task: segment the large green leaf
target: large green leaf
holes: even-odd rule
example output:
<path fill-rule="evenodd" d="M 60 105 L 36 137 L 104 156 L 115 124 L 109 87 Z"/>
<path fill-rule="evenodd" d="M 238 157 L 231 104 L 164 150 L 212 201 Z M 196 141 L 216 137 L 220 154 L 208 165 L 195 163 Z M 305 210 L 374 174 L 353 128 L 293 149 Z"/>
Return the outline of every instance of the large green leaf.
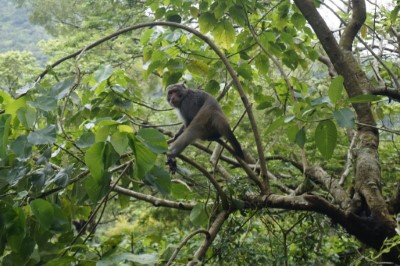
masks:
<path fill-rule="evenodd" d="M 295 140 L 296 144 L 298 144 L 300 148 L 304 148 L 304 146 L 306 142 L 306 132 L 304 127 L 300 129 L 296 134 Z"/>
<path fill-rule="evenodd" d="M 168 150 L 168 146 L 165 138 L 163 134 L 161 134 L 158 130 L 151 128 L 141 128 L 136 135 L 136 138 L 152 151 L 156 153 L 164 153 Z"/>
<path fill-rule="evenodd" d="M 353 111 L 348 108 L 345 108 L 338 110 L 333 113 L 335 119 L 337 123 L 340 127 L 347 128 L 354 128 L 355 122 L 355 117 Z"/>
<path fill-rule="evenodd" d="M 76 145 L 80 148 L 86 148 L 92 146 L 95 142 L 95 136 L 93 132 L 89 131 L 90 132 L 84 132 L 81 136 L 76 142 Z"/>
<path fill-rule="evenodd" d="M 238 74 L 248 81 L 252 80 L 252 69 L 250 65 L 248 64 L 241 64 L 238 68 L 237 70 Z"/>
<path fill-rule="evenodd" d="M 57 107 L 57 100 L 55 97 L 47 95 L 41 95 L 43 96 L 39 96 L 35 101 L 28 101 L 27 103 L 32 107 L 37 108 L 44 111 L 49 112 L 55 110 Z"/>
<path fill-rule="evenodd" d="M 333 79 L 329 87 L 328 94 L 329 97 L 332 103 L 334 104 L 338 103 L 336 102 L 341 99 L 341 97 L 343 90 L 343 84 L 344 78 L 340 75 L 339 75 Z"/>
<path fill-rule="evenodd" d="M 200 15 L 199 20 L 200 31 L 203 33 L 206 33 L 213 30 L 215 26 L 216 23 L 217 25 L 217 21 L 215 18 L 214 14 L 213 14 L 209 12 L 205 12 Z"/>
<path fill-rule="evenodd" d="M 19 135 L 16 140 L 11 143 L 10 147 L 12 151 L 16 154 L 19 159 L 24 160 L 30 158 L 32 150 L 32 144 L 28 142 L 27 135 Z"/>
<path fill-rule="evenodd" d="M 206 206 L 202 203 L 198 203 L 200 204 L 196 204 L 194 208 L 192 210 L 190 214 L 190 220 L 194 225 L 199 226 L 203 226 L 207 223 L 208 219 L 208 216 L 205 207 Z"/>
<path fill-rule="evenodd" d="M 94 73 L 94 78 L 96 82 L 96 84 L 92 89 L 94 89 L 96 85 L 97 85 L 101 83 L 102 81 L 106 80 L 112 75 L 113 71 L 114 71 L 112 66 L 110 65 L 101 65 L 98 70 Z"/>
<path fill-rule="evenodd" d="M 29 134 L 27 138 L 29 142 L 30 143 L 34 145 L 47 144 L 52 144 L 57 140 L 56 135 L 56 126 L 54 125 L 50 125 L 46 127 L 47 128 L 37 130 L 33 132 L 29 133 Z"/>
<path fill-rule="evenodd" d="M 94 179 L 98 181 L 99 183 L 102 178 L 103 178 L 105 171 L 104 161 L 105 143 L 103 142 L 98 142 L 88 149 L 85 155 L 85 162 L 88 167 L 90 172 Z"/>
<path fill-rule="evenodd" d="M 93 177 L 94 176 L 89 176 L 89 177 L 85 179 L 85 189 L 91 201 L 95 203 L 99 201 L 102 198 L 109 192 L 110 188 L 111 179 L 111 175 L 110 173 L 106 173 L 100 180 Z"/>
<path fill-rule="evenodd" d="M 31 202 L 30 205 L 32 212 L 37 219 L 40 225 L 44 227 L 45 229 L 49 229 L 51 226 L 54 220 L 54 209 L 51 203 L 43 199 L 36 199 Z"/>
<path fill-rule="evenodd" d="M 319 123 L 316 129 L 315 134 L 315 140 L 317 148 L 325 159 L 330 159 L 332 156 L 337 143 L 337 130 L 335 124 L 330 120 L 324 120 Z"/>
<path fill-rule="evenodd" d="M 22 107 L 18 109 L 16 113 L 18 118 L 18 119 L 21 123 L 26 129 L 32 129 L 36 121 L 37 115 L 36 111 L 35 109 L 28 106 L 26 107 Z"/>
<path fill-rule="evenodd" d="M 229 13 L 232 18 L 237 24 L 241 26 L 245 26 L 246 24 L 246 15 L 245 10 L 244 10 L 242 5 L 235 5 L 229 9 Z"/>
<path fill-rule="evenodd" d="M 6 155 L 7 146 L 10 129 L 11 115 L 7 114 L 2 114 L 4 115 L 0 115 L 0 157 L 1 159 L 5 159 Z"/>
<path fill-rule="evenodd" d="M 69 78 L 56 84 L 52 87 L 50 91 L 50 95 L 56 99 L 59 100 L 65 97 L 69 92 L 71 88 L 74 84 L 74 80 L 73 78 Z"/>
<path fill-rule="evenodd" d="M 381 97 L 376 95 L 359 95 L 348 99 L 349 102 L 352 103 L 367 103 L 375 101 L 377 101 L 381 100 Z"/>
<path fill-rule="evenodd" d="M 116 152 L 120 155 L 126 153 L 129 146 L 129 142 L 128 133 L 124 132 L 115 132 L 111 137 L 110 141 Z"/>
<path fill-rule="evenodd" d="M 222 21 L 218 23 L 214 29 L 213 28 L 212 34 L 217 43 L 223 48 L 225 49 L 229 49 L 234 42 L 235 42 L 236 34 L 232 24 L 227 20 L 222 20 Z"/>
<path fill-rule="evenodd" d="M 130 138 L 130 145 L 135 155 L 135 164 L 136 168 L 135 175 L 138 178 L 142 179 L 148 171 L 152 169 L 155 163 L 155 162 L 157 155 L 146 146 L 134 136 Z"/>
<path fill-rule="evenodd" d="M 157 166 L 155 166 L 146 174 L 144 180 L 148 183 L 153 186 L 161 193 L 165 195 L 170 193 L 171 189 L 171 179 L 169 173 L 167 172 L 163 169 Z"/>

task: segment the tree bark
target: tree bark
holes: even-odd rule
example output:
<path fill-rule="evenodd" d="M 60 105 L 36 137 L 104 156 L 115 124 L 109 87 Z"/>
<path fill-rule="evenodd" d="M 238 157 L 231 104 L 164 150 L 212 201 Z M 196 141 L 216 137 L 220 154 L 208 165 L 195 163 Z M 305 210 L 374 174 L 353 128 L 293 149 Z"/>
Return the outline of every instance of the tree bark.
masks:
<path fill-rule="evenodd" d="M 367 103 L 352 104 L 358 120 L 360 124 L 357 129 L 358 133 L 358 138 L 354 153 L 355 164 L 354 185 L 355 195 L 358 197 L 353 197 L 353 201 L 357 198 L 361 199 L 362 210 L 355 213 L 346 213 L 347 223 L 341 222 L 344 227 L 361 241 L 378 250 L 382 245 L 384 240 L 393 236 L 396 234 L 395 229 L 396 225 L 389 213 L 387 205 L 381 193 L 381 189 L 380 185 L 381 181 L 380 164 L 378 156 L 379 135 L 370 105 Z M 344 77 L 344 86 L 349 97 L 366 94 L 372 94 L 375 90 L 353 55 L 351 50 L 354 39 L 366 18 L 365 0 L 351 0 L 353 9 L 351 18 L 343 33 L 342 37 L 339 44 L 311 0 L 294 0 L 295 3 L 313 29 L 338 74 Z"/>

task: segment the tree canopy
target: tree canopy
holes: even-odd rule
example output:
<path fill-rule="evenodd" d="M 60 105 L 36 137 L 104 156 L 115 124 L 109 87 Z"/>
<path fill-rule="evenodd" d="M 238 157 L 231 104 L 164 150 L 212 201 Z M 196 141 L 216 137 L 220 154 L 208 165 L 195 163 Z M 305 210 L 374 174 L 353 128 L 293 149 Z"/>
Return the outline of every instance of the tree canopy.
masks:
<path fill-rule="evenodd" d="M 400 207 L 399 166 L 399 113 L 400 90 L 399 79 L 400 27 L 398 21 L 400 3 L 395 1 L 339 1 L 289 0 L 271 1 L 204 0 L 88 1 L 14 0 L 15 4 L 29 10 L 31 23 L 44 27 L 52 37 L 39 43 L 48 60 L 48 66 L 41 70 L 31 53 L 14 51 L 0 54 L 0 257 L 4 265 L 144 265 L 167 264 L 289 265 L 399 263 L 400 242 L 396 222 Z M 253 163 L 237 160 L 225 143 L 197 141 L 178 156 L 178 172 L 171 175 L 166 164 L 167 141 L 181 125 L 175 113 L 166 101 L 165 86 L 184 81 L 190 88 L 205 90 L 217 99 L 228 118 L 235 135 Z"/>

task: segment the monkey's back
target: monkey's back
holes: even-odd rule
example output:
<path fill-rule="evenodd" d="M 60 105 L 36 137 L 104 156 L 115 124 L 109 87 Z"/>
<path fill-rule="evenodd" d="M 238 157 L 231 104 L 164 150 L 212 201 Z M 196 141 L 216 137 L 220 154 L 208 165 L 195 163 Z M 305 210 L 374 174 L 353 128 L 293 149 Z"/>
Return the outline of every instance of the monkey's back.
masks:
<path fill-rule="evenodd" d="M 182 102 L 179 111 L 180 115 L 184 121 L 186 128 L 196 116 L 202 108 L 206 108 L 211 110 L 216 108 L 222 111 L 218 103 L 212 96 L 205 92 L 200 90 L 195 90 L 189 89 L 186 96 L 182 100 Z"/>

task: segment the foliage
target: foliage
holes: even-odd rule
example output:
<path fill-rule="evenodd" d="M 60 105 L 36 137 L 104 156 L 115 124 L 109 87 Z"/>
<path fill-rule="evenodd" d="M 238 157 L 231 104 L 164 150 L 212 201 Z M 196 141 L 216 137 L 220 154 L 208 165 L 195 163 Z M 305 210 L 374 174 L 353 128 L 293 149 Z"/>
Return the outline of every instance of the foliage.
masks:
<path fill-rule="evenodd" d="M 290 1 L 182 1 L 176 0 L 126 1 L 79 1 L 25 0 L 17 2 L 32 11 L 30 20 L 46 28 L 55 38 L 40 44 L 51 62 L 39 80 L 31 75 L 39 72 L 32 54 L 12 52 L 0 54 L 1 89 L 0 94 L 0 249 L 3 263 L 7 265 L 63 264 L 105 265 L 166 263 L 177 249 L 176 263 L 186 263 L 206 245 L 211 244 L 203 258 L 207 264 L 251 265 L 258 264 L 273 265 L 348 264 L 362 261 L 366 257 L 378 260 L 367 250 L 361 255 L 360 243 L 343 229 L 343 222 L 325 208 L 306 209 L 318 199 L 338 213 L 344 209 L 335 192 L 359 189 L 354 184 L 358 171 L 352 152 L 360 123 L 357 111 L 360 104 L 367 110 L 371 106 L 381 132 L 379 149 L 384 198 L 395 197 L 394 187 L 398 179 L 398 131 L 392 130 L 398 126 L 398 102 L 371 93 L 349 95 L 347 77 L 332 70 L 323 61 L 323 48 L 298 6 Z M 271 195 L 263 195 L 249 172 L 254 170 L 256 180 L 264 173 L 256 166 L 248 171 L 225 157 L 231 156 L 225 150 L 216 167 L 209 156 L 218 145 L 201 143 L 188 147 L 178 161 L 178 174 L 171 177 L 164 163 L 168 139 L 177 128 L 175 115 L 165 101 L 163 87 L 183 80 L 191 87 L 204 89 L 218 99 L 232 126 L 238 123 L 235 133 L 242 146 L 256 159 L 260 154 L 253 133 L 258 129 L 266 158 Z M 371 84 L 396 88 L 391 73 L 400 76 L 398 54 L 394 49 L 382 50 L 381 63 L 387 67 L 375 68 L 377 60 L 357 41 L 355 46 L 362 58 L 357 67 L 366 73 Z M 390 4 L 369 15 L 362 33 L 362 39 L 373 47 L 376 34 L 388 42 L 393 40 L 387 30 L 400 31 L 396 23 L 398 6 Z M 87 45 L 124 27 L 151 21 L 177 22 L 176 27 L 154 24 L 118 35 L 89 49 Z M 254 119 L 241 117 L 246 109 L 241 100 L 245 97 L 250 101 Z M 361 211 L 345 209 L 361 219 L 371 220 L 370 208 Z M 50 64 L 79 49 L 84 49 L 70 60 Z M 227 64 L 205 40 L 216 45 L 227 59 Z M 182 243 L 183 239 L 198 229 L 207 229 L 207 234 L 196 234 Z M 243 88 L 244 97 L 233 78 L 237 76 Z M 321 169 L 322 178 L 308 169 Z M 276 202 L 271 199 L 274 195 L 283 196 Z M 230 66 L 237 75 L 228 74 Z"/>
<path fill-rule="evenodd" d="M 0 4 L 2 7 L 0 11 L 0 36 L 4 36 L 0 41 L 0 52 L 6 52 L 10 50 L 21 51 L 31 51 L 36 59 L 41 63 L 45 63 L 46 59 L 43 54 L 37 46 L 37 44 L 40 40 L 44 40 L 48 39 L 48 35 L 42 27 L 36 25 L 32 25 L 28 20 L 29 12 L 26 8 L 16 8 L 12 1 L 6 0 L 1 0 Z M 22 73 L 28 73 L 28 71 L 23 71 Z"/>

